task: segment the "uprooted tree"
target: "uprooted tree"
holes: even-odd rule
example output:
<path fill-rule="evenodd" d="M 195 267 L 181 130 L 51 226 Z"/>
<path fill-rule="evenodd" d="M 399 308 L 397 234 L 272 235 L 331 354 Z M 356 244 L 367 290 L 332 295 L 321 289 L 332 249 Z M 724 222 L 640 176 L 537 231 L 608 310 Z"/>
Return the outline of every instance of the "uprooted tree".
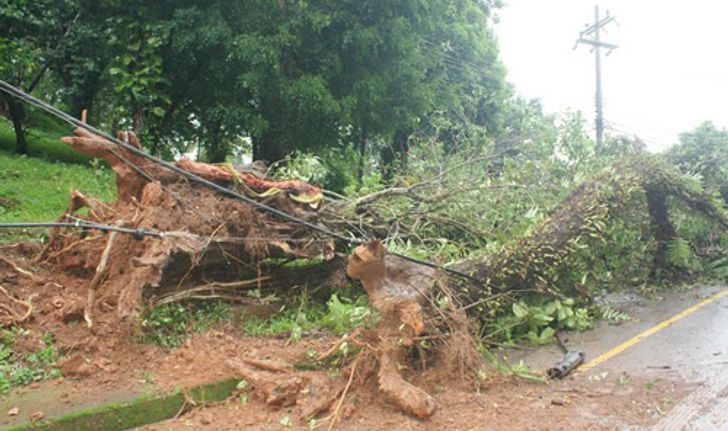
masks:
<path fill-rule="evenodd" d="M 79 220 L 157 232 L 160 236 L 136 239 L 132 236 L 69 228 L 50 230 L 48 240 L 36 258 L 68 277 L 89 280 L 82 290 L 67 292 L 63 299 L 49 296 L 33 299 L 43 313 L 55 313 L 64 321 L 85 319 L 90 331 L 100 335 L 119 330 L 119 324 L 145 304 L 158 304 L 175 301 L 216 299 L 248 303 L 263 301 L 268 291 L 282 296 L 295 285 L 334 289 L 345 283 L 345 273 L 362 283 L 372 305 L 382 317 L 374 328 L 360 328 L 342 339 L 360 348 L 360 354 L 352 360 L 349 380 L 306 409 L 307 416 L 327 411 L 350 387 L 352 379 L 376 375 L 379 389 L 401 410 L 425 418 L 436 410 L 436 399 L 404 378 L 401 370 L 404 363 L 433 377 L 454 376 L 472 381 L 480 366 L 473 322 L 487 323 L 509 292 L 549 292 L 549 282 L 556 268 L 567 263 L 576 249 L 592 238 L 597 237 L 633 194 L 644 194 L 656 244 L 654 273 L 670 270 L 665 258 L 665 245 L 676 232 L 667 217 L 668 199 L 678 199 L 697 212 L 728 228 L 728 216 L 712 196 L 679 176 L 673 169 L 643 154 L 621 160 L 593 180 L 578 187 L 528 235 L 480 259 L 460 262 L 457 269 L 472 275 L 470 280 L 388 255 L 382 243 L 374 240 L 355 249 L 345 266 L 342 257 L 348 246 L 293 222 L 283 220 L 250 204 L 218 193 L 80 128 L 75 136 L 62 139 L 79 153 L 106 160 L 115 173 L 118 199 L 107 204 L 73 191 L 68 207 L 58 220 Z M 381 226 L 367 226 L 358 215 L 362 206 L 380 198 L 412 195 L 413 187 L 393 189 L 323 208 L 321 190 L 302 181 L 273 181 L 254 169 L 241 169 L 182 160 L 176 166 L 308 222 L 335 228 L 354 224 L 362 231 L 378 232 Z M 249 360 L 232 364 L 233 368 L 266 394 L 266 400 L 274 406 L 295 403 L 302 381 L 289 369 Z M 5 326 L 30 318 L 33 311 L 29 301 L 1 292 L 13 300 L 0 308 L 0 322 Z M 133 133 L 125 136 L 127 144 L 140 148 Z M 288 265 L 305 259 L 306 265 Z M 420 340 L 427 340 L 429 349 L 424 348 Z"/>

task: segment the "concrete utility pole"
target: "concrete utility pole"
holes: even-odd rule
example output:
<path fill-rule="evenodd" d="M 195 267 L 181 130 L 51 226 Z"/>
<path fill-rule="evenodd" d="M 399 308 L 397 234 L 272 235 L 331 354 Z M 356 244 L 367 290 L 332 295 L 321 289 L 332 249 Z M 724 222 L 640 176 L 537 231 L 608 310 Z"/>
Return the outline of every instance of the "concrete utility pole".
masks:
<path fill-rule="evenodd" d="M 601 41 L 600 36 L 600 30 L 608 24 L 614 21 L 614 17 L 610 17 L 608 10 L 605 18 L 600 18 L 599 6 L 595 4 L 595 11 L 594 24 L 581 31 L 577 42 L 577 47 L 579 43 L 591 45 L 595 54 L 596 74 L 596 98 L 595 102 L 596 106 L 596 140 L 598 145 L 602 145 L 604 125 L 603 116 L 602 89 L 601 78 L 601 48 L 608 49 L 606 56 L 610 54 L 612 50 L 617 49 L 617 45 Z"/>

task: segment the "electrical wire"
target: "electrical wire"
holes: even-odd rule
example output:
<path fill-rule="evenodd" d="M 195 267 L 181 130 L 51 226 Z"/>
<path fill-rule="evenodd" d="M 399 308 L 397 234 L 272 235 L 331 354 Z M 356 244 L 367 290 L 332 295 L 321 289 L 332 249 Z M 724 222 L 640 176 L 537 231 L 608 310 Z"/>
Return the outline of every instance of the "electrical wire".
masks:
<path fill-rule="evenodd" d="M 311 230 L 341 241 L 347 244 L 364 244 L 364 240 L 352 237 L 348 237 L 317 224 L 299 218 L 217 184 L 176 166 L 172 163 L 166 161 L 147 153 L 73 117 L 72 116 L 0 79 L 0 89 L 16 98 L 36 107 L 74 126 L 81 128 L 106 139 L 129 152 L 170 170 L 188 179 L 203 185 L 225 195 L 242 201 L 254 207 L 275 215 L 283 219 L 306 227 Z M 442 270 L 480 284 L 484 284 L 482 280 L 464 272 L 446 267 L 442 265 L 410 257 L 397 252 L 388 252 L 393 255 L 410 262 L 429 267 Z"/>
<path fill-rule="evenodd" d="M 133 229 L 101 224 L 85 222 L 18 222 L 16 223 L 0 223 L 0 228 L 53 228 L 55 227 L 89 229 L 116 232 L 133 235 L 135 239 L 140 240 L 147 236 L 150 237 L 162 238 L 166 235 L 160 232 L 141 229 Z"/>

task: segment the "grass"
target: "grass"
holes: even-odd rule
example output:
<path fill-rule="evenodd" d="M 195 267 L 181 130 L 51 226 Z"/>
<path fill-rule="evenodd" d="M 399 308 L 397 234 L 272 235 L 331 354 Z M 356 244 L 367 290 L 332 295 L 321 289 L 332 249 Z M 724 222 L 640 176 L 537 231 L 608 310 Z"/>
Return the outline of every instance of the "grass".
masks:
<path fill-rule="evenodd" d="M 304 298 L 300 298 L 295 306 L 290 307 L 266 319 L 247 317 L 242 324 L 242 330 L 246 335 L 263 337 L 286 335 L 293 341 L 297 341 L 304 333 L 326 329 L 338 335 L 345 333 L 358 326 L 371 324 L 377 320 L 376 313 L 369 307 L 365 295 L 354 300 L 344 296 L 340 299 L 338 294 L 333 294 L 325 306 L 321 304 L 312 304 Z M 189 303 L 185 304 L 177 303 L 167 304 L 148 309 L 140 319 L 141 341 L 153 344 L 166 349 L 175 347 L 183 343 L 190 334 L 202 332 L 220 323 L 233 321 L 233 314 L 229 305 L 221 301 L 199 304 Z"/>
<path fill-rule="evenodd" d="M 57 162 L 19 155 L 0 150 L 0 222 L 38 222 L 55 220 L 67 206 L 70 191 L 76 189 L 83 193 L 104 201 L 109 201 L 115 199 L 115 188 L 112 171 L 100 164 L 94 166 Z M 33 235 L 39 235 L 38 231 L 16 231 L 0 230 L 0 242 L 27 238 Z"/>
<path fill-rule="evenodd" d="M 13 330 L 4 330 L 0 332 L 0 395 L 5 393 L 14 387 L 20 386 L 47 379 L 59 377 L 61 372 L 54 366 L 60 356 L 53 345 L 54 340 L 50 333 L 44 333 L 41 337 L 42 346 L 31 353 L 25 354 L 18 353 L 14 348 L 19 339 L 30 335 L 27 331 L 17 328 Z"/>
<path fill-rule="evenodd" d="M 72 127 L 58 124 L 41 116 L 31 116 L 26 129 L 26 137 L 28 148 L 28 156 L 39 158 L 51 161 L 58 161 L 73 164 L 83 164 L 88 165 L 93 160 L 74 151 L 60 141 L 60 137 L 72 134 Z M 11 123 L 8 119 L 0 117 L 0 150 L 11 152 L 16 152 L 16 142 L 15 133 Z"/>

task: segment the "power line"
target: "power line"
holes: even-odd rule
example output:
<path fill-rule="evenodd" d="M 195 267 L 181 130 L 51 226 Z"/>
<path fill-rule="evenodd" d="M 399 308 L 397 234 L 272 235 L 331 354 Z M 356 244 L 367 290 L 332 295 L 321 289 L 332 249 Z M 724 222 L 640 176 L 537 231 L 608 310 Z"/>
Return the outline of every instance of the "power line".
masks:
<path fill-rule="evenodd" d="M 422 37 L 418 39 L 426 45 L 428 45 L 431 50 L 435 50 L 441 53 L 445 57 L 457 63 L 471 68 L 475 70 L 480 70 L 488 65 L 487 63 L 477 63 L 466 59 L 465 57 L 467 53 L 458 51 L 449 45 L 449 41 L 445 43 L 438 43 Z"/>
<path fill-rule="evenodd" d="M 0 228 L 12 229 L 21 228 L 50 228 L 57 227 L 74 228 L 87 229 L 116 232 L 133 235 L 135 239 L 140 240 L 146 236 L 159 238 L 163 238 L 165 234 L 159 232 L 141 229 L 132 229 L 102 224 L 83 222 L 76 222 L 72 223 L 68 222 L 20 222 L 18 223 L 0 223 Z"/>
<path fill-rule="evenodd" d="M 430 50 L 436 50 L 442 55 L 442 59 L 445 64 L 458 68 L 461 71 L 469 71 L 475 74 L 481 75 L 483 73 L 482 69 L 488 65 L 479 65 L 463 59 L 461 55 L 453 54 L 437 44 L 426 39 L 422 38 L 420 40 L 426 45 L 428 45 Z"/>
<path fill-rule="evenodd" d="M 628 126 L 624 126 L 611 122 L 607 121 L 605 127 L 607 129 L 625 135 L 631 135 L 640 139 L 656 148 L 667 148 L 675 142 L 670 142 L 666 143 L 666 140 L 650 133 L 646 133 L 642 131 L 638 132 L 637 129 L 634 129 Z"/>
<path fill-rule="evenodd" d="M 320 225 L 310 222 L 289 214 L 232 190 L 219 185 L 183 169 L 171 163 L 154 156 L 148 153 L 81 121 L 0 79 L 0 90 L 5 92 L 25 102 L 37 107 L 62 120 L 77 127 L 82 128 L 96 135 L 104 138 L 129 152 L 170 170 L 188 179 L 203 185 L 225 195 L 242 201 L 256 208 L 270 213 L 290 222 L 304 226 L 311 230 L 342 241 L 347 244 L 364 244 L 364 240 L 358 238 L 345 236 Z M 484 282 L 464 272 L 426 261 L 410 257 L 400 253 L 390 251 L 389 253 L 402 259 L 421 265 L 442 270 L 480 284 L 484 284 Z"/>

